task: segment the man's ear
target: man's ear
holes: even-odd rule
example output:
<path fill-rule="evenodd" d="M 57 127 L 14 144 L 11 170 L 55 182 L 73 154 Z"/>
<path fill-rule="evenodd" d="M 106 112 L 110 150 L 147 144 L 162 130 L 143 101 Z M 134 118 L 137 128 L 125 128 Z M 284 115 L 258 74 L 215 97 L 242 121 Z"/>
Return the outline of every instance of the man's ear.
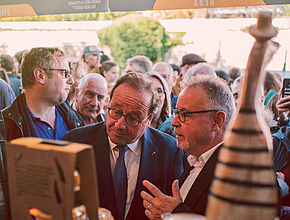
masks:
<path fill-rule="evenodd" d="M 79 88 L 77 86 L 75 89 L 75 97 L 77 97 L 79 92 Z"/>
<path fill-rule="evenodd" d="M 84 58 L 84 62 L 87 63 L 88 63 L 88 54 L 86 54 Z"/>
<path fill-rule="evenodd" d="M 39 68 L 36 68 L 34 71 L 34 77 L 36 82 L 38 82 L 38 83 L 43 85 L 44 84 L 47 77 L 47 76 L 43 70 Z"/>
<path fill-rule="evenodd" d="M 176 84 L 177 80 L 177 76 L 175 75 L 171 76 L 173 77 L 173 82 L 172 86 L 173 88 Z"/>
<path fill-rule="evenodd" d="M 212 127 L 212 128 L 214 131 L 218 131 L 225 123 L 226 119 L 226 115 L 225 112 L 221 111 L 216 112 L 213 116 Z"/>

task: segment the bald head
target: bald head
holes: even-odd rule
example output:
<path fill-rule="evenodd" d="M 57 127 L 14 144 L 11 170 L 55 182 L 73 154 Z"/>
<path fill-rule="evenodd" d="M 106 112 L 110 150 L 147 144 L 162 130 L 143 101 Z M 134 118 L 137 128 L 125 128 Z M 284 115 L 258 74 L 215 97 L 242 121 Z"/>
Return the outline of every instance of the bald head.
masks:
<path fill-rule="evenodd" d="M 204 75 L 214 77 L 216 77 L 216 73 L 215 72 L 210 66 L 203 64 L 197 64 L 189 69 L 185 74 L 182 82 L 184 83 L 188 81 L 193 77 L 199 75 Z"/>
<path fill-rule="evenodd" d="M 157 62 L 153 67 L 153 72 L 156 72 L 160 74 L 166 81 L 167 82 L 170 93 L 171 93 L 172 89 L 173 85 L 174 87 L 176 82 L 176 77 L 174 77 L 174 74 L 173 69 L 170 64 L 163 62 Z"/>
<path fill-rule="evenodd" d="M 85 87 L 86 87 L 89 82 L 96 82 L 101 85 L 104 85 L 101 87 L 107 87 L 107 82 L 105 78 L 101 75 L 97 73 L 90 73 L 86 75 L 81 79 L 81 80 L 79 84 L 78 89 L 81 90 Z"/>

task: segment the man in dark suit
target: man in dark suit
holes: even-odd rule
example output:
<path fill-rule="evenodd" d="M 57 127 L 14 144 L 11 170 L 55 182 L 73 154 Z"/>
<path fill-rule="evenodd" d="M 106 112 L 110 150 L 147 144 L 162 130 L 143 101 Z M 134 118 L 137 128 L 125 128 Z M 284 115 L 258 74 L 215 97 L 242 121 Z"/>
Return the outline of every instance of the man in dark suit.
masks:
<path fill-rule="evenodd" d="M 158 95 L 154 90 L 151 82 L 144 74 L 136 73 L 128 73 L 118 80 L 111 93 L 111 98 L 105 120 L 105 122 L 76 129 L 66 134 L 64 139 L 93 145 L 95 154 L 99 192 L 100 206 L 109 209 L 116 220 L 127 219 L 147 219 L 145 215 L 145 210 L 142 205 L 142 199 L 139 193 L 146 188 L 142 184 L 143 180 L 148 179 L 158 186 L 163 193 L 171 193 L 171 185 L 175 178 L 179 178 L 183 172 L 182 159 L 182 151 L 177 147 L 175 139 L 166 134 L 149 127 L 158 103 Z M 118 178 L 123 174 L 123 178 Z"/>
<path fill-rule="evenodd" d="M 183 89 L 178 98 L 177 107 L 174 111 L 175 116 L 172 124 L 175 128 L 174 132 L 177 134 L 178 147 L 182 149 L 189 154 L 185 163 L 185 171 L 182 176 L 179 184 L 177 180 L 172 183 L 172 192 L 173 196 L 169 196 L 159 191 L 159 189 L 147 180 L 143 182 L 144 186 L 152 193 L 152 196 L 145 192 L 140 192 L 143 199 L 143 204 L 146 209 L 145 214 L 150 219 L 158 219 L 163 213 L 172 212 L 193 212 L 201 215 L 205 215 L 207 203 L 207 197 L 213 177 L 219 149 L 222 144 L 227 125 L 233 114 L 235 107 L 232 94 L 225 82 L 217 77 L 201 75 L 192 78 Z"/>

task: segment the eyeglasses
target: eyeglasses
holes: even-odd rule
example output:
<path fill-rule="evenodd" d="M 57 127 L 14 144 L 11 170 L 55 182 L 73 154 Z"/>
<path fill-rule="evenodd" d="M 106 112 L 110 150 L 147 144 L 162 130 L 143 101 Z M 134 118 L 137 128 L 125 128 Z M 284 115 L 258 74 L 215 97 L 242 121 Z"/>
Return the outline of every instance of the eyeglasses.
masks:
<path fill-rule="evenodd" d="M 194 111 L 184 111 L 176 109 L 173 109 L 173 114 L 175 115 L 173 116 L 178 115 L 179 120 L 184 123 L 186 120 L 186 116 L 190 114 L 200 113 L 215 112 L 216 112 L 221 110 L 213 109 L 208 110 Z"/>
<path fill-rule="evenodd" d="M 125 115 L 120 111 L 117 110 L 113 108 L 108 108 L 108 110 L 109 116 L 115 120 L 119 120 L 123 115 L 125 118 L 125 122 L 130 126 L 135 127 L 139 124 L 147 120 L 151 115 L 148 115 L 145 119 L 141 121 L 131 116 Z"/>
<path fill-rule="evenodd" d="M 70 71 L 69 71 L 65 69 L 50 68 L 42 68 L 46 71 L 61 71 L 65 78 L 68 78 L 70 74 Z"/>

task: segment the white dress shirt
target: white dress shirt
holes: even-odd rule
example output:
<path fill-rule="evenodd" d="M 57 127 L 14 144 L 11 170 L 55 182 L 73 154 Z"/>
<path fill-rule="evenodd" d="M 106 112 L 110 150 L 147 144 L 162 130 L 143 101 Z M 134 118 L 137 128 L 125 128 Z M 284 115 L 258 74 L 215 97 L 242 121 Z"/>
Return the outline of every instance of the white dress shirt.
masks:
<path fill-rule="evenodd" d="M 138 138 L 138 140 L 131 144 L 128 144 L 128 149 L 125 153 L 125 157 L 124 158 L 127 174 L 128 185 L 127 194 L 126 206 L 125 213 L 125 218 L 127 215 L 132 202 L 135 190 L 138 174 L 140 164 L 141 152 L 141 143 Z M 109 138 L 109 142 L 111 150 L 110 157 L 110 161 L 112 173 L 112 176 L 114 173 L 115 166 L 119 155 L 119 151 L 116 147 L 117 145 L 111 142 Z"/>
<path fill-rule="evenodd" d="M 181 187 L 180 192 L 182 198 L 184 203 L 186 197 L 188 193 L 198 176 L 204 166 L 214 152 L 223 142 L 220 143 L 206 152 L 204 153 L 198 158 L 192 155 L 187 156 L 187 160 L 190 166 L 194 166 L 195 168 L 192 170 L 191 170 L 189 175 L 184 182 Z"/>

